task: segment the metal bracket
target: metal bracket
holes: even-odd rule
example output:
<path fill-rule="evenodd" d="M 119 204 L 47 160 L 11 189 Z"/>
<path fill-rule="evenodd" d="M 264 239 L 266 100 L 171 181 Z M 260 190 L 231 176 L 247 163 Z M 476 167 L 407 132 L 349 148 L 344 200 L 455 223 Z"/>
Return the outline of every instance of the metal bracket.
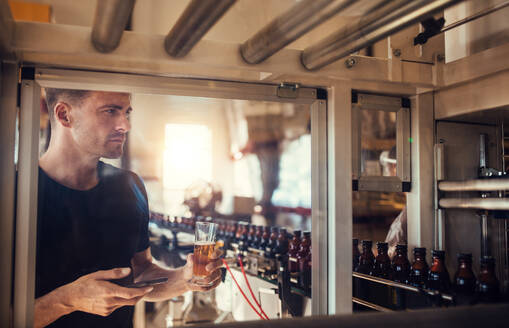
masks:
<path fill-rule="evenodd" d="M 282 82 L 278 87 L 277 92 L 277 96 L 281 98 L 287 98 L 294 99 L 298 97 L 299 93 L 299 89 L 300 85 L 298 83 L 290 82 Z"/>

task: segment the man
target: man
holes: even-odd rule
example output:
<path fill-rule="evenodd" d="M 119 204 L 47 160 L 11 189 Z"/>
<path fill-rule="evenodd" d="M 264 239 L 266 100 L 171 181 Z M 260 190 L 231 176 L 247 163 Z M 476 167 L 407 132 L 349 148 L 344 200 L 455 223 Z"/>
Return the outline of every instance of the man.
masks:
<path fill-rule="evenodd" d="M 129 94 L 123 93 L 54 89 L 46 89 L 46 99 L 51 125 L 51 137 L 48 150 L 39 160 L 39 192 L 35 307 L 34 326 L 39 327 L 50 325 L 56 327 L 132 327 L 133 305 L 141 299 L 152 301 L 164 300 L 181 294 L 187 291 L 205 291 L 216 287 L 220 281 L 220 254 L 206 267 L 210 274 L 206 279 L 211 285 L 206 287 L 191 283 L 193 258 L 189 255 L 186 266 L 173 270 L 164 269 L 153 263 L 148 240 L 148 207 L 146 191 L 142 182 L 134 173 L 99 162 L 100 157 L 117 158 L 122 155 L 126 134 L 130 129 L 129 114 L 132 110 Z M 129 277 L 139 281 L 163 277 L 168 277 L 168 283 L 142 288 L 126 288 L 110 281 Z"/>

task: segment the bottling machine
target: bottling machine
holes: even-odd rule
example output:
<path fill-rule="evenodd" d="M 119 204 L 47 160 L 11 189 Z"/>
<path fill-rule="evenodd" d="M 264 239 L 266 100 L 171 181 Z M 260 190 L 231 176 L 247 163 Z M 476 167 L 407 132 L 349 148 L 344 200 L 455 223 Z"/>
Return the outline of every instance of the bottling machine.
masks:
<path fill-rule="evenodd" d="M 307 232 L 266 221 L 265 228 L 249 218 L 191 214 L 180 216 L 152 207 L 150 223 L 152 253 L 157 260 L 170 267 L 183 265 L 186 254 L 192 251 L 193 231 L 196 221 L 210 221 L 219 224 L 218 238 L 226 255 L 222 284 L 211 294 L 195 293 L 172 299 L 165 305 L 167 326 L 201 323 L 253 327 L 260 322 L 236 323 L 242 321 L 271 319 L 271 326 L 296 325 L 290 321 L 272 319 L 293 318 L 303 326 L 376 325 L 408 326 L 415 319 L 441 326 L 490 324 L 502 326 L 509 290 L 508 165 L 509 84 L 508 1 L 408 0 L 379 1 L 299 0 L 242 43 L 225 42 L 201 37 L 245 2 L 241 0 L 191 1 L 167 36 L 124 30 L 135 1 L 98 1 L 93 27 L 87 27 L 14 20 L 7 0 L 0 1 L 0 55 L 1 63 L 0 134 L 1 218 L 0 319 L 2 327 L 31 327 L 33 320 L 37 211 L 37 179 L 39 151 L 41 88 L 58 88 L 128 92 L 134 94 L 167 95 L 269 102 L 303 107 L 308 111 L 311 143 L 311 206 L 308 214 L 312 228 Z M 353 232 L 354 199 L 372 192 L 406 193 L 406 247 L 399 247 L 400 253 L 414 263 L 414 252 L 428 251 L 421 258 L 433 267 L 426 277 L 437 274 L 455 284 L 458 256 L 478 280 L 475 293 L 466 298 L 453 288 L 437 287 L 428 283 L 416 284 L 379 271 L 358 269 L 356 236 Z M 375 145 L 386 157 L 394 147 L 394 173 L 374 171 L 369 149 L 372 145 L 369 116 L 383 118 L 392 124 L 392 141 Z M 312 30 L 319 31 L 320 40 L 296 50 L 290 46 Z M 332 35 L 319 24 L 342 15 L 357 18 L 334 27 Z M 145 306 L 136 306 L 135 326 L 145 326 Z M 488 300 L 479 296 L 486 290 L 498 289 L 495 297 Z M 392 312 L 387 315 L 363 316 L 365 311 Z M 479 282 L 488 274 L 492 285 Z M 300 318 L 318 315 L 332 315 L 326 318 Z M 384 261 L 377 256 L 370 265 Z"/>

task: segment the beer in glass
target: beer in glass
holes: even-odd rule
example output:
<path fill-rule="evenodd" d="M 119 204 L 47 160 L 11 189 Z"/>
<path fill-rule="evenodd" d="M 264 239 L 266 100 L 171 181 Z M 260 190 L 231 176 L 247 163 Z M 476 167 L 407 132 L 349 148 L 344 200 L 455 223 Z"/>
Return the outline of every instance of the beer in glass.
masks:
<path fill-rule="evenodd" d="M 194 283 L 208 285 L 203 279 L 210 274 L 206 269 L 206 265 L 210 262 L 215 250 L 217 224 L 209 222 L 196 222 L 195 232 L 194 253 L 193 276 Z"/>

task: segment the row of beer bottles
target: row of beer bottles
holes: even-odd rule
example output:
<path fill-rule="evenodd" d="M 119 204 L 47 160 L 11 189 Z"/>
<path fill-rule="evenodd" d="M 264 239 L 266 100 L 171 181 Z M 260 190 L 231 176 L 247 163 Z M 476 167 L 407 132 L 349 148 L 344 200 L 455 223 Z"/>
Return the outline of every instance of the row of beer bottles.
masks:
<path fill-rule="evenodd" d="M 453 292 L 462 296 L 471 296 L 476 294 L 481 302 L 492 302 L 499 299 L 499 283 L 495 273 L 495 260 L 491 257 L 482 257 L 480 270 L 477 280 L 472 270 L 472 255 L 466 253 L 458 254 L 458 268 L 451 283 L 448 271 L 445 265 L 445 250 L 432 250 L 432 263 L 430 268 L 426 261 L 426 248 L 416 247 L 413 251 L 414 259 L 411 265 L 407 257 L 407 245 L 397 245 L 395 254 L 391 261 L 388 255 L 388 244 L 384 242 L 377 242 L 377 256 L 375 257 L 372 251 L 372 241 L 366 240 L 362 241 L 362 253 L 359 252 L 357 239 L 353 239 L 353 271 L 371 275 L 422 288 L 444 292 Z"/>

